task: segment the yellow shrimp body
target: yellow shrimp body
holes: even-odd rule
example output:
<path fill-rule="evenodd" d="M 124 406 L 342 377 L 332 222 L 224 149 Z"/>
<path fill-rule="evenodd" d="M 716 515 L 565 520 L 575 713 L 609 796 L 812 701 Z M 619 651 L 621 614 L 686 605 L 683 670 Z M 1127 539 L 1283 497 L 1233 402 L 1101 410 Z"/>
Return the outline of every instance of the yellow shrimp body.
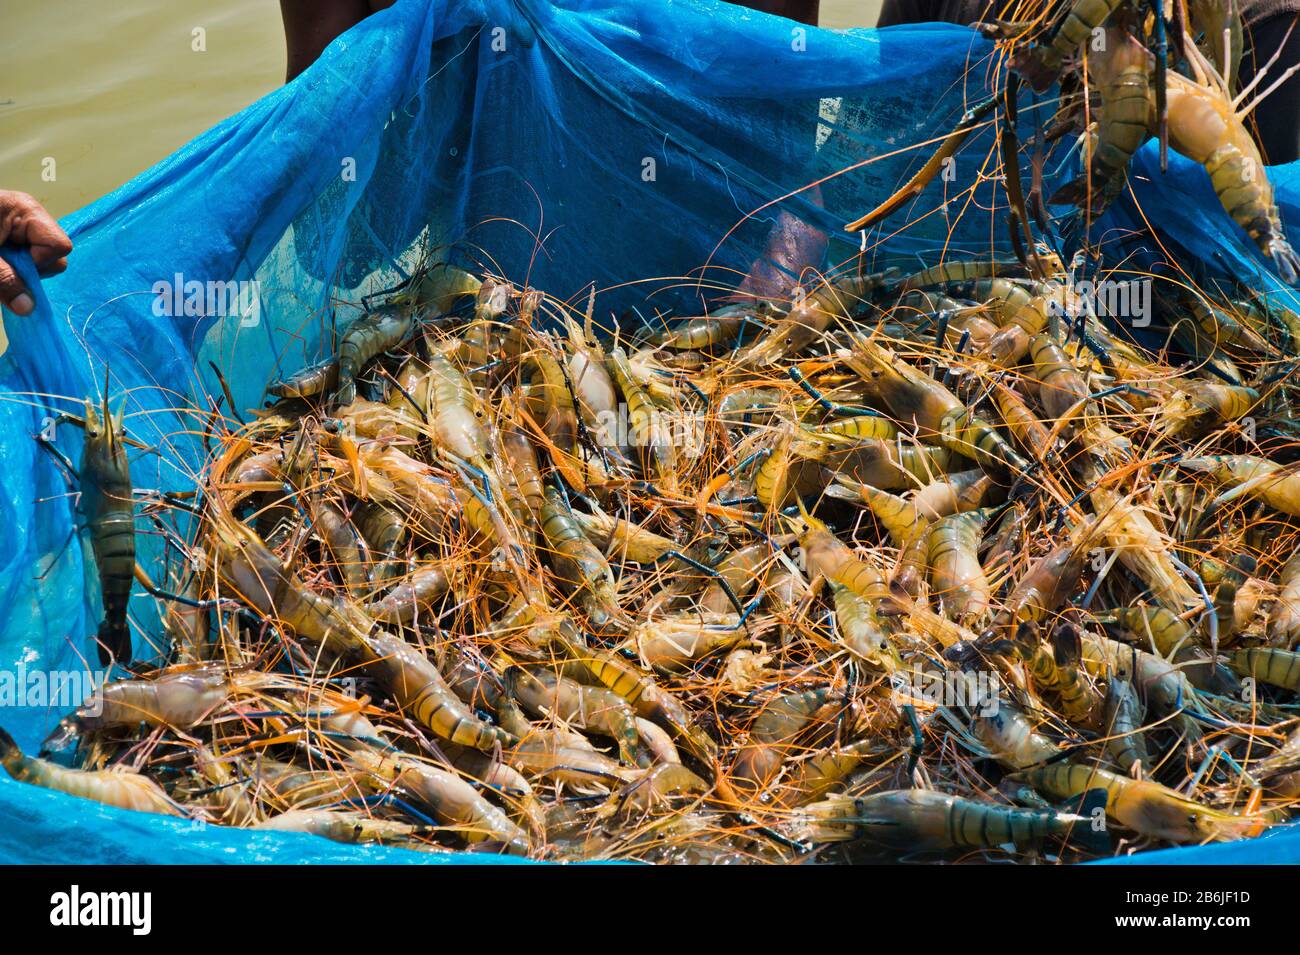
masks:
<path fill-rule="evenodd" d="M 1003 368 L 1011 368 L 1027 355 L 1032 339 L 1047 327 L 1052 313 L 1068 313 L 1076 304 L 1074 295 L 1067 286 L 1049 283 L 1044 289 L 1031 296 L 1025 304 L 1011 315 L 1003 326 L 988 343 L 986 354 L 995 364 Z"/>
<path fill-rule="evenodd" d="M 1086 553 L 1080 544 L 1087 537 L 1086 533 L 1076 532 L 1072 539 L 1057 546 L 1033 565 L 1017 583 L 1003 603 L 993 622 L 993 627 L 1014 629 L 1017 624 L 1024 622 L 1040 623 L 1059 607 L 1077 584 L 1083 569 Z"/>
<path fill-rule="evenodd" d="M 1100 214 L 1124 189 L 1129 161 L 1150 136 L 1155 104 L 1151 59 L 1144 45 L 1122 30 L 1111 27 L 1105 31 L 1103 49 L 1089 56 L 1089 77 L 1100 93 L 1100 107 L 1095 133 L 1088 136 L 1088 154 L 1089 176 L 1077 180 L 1058 191 L 1052 198 L 1053 202 L 1071 202 L 1082 207 L 1091 199 L 1090 207 L 1094 215 Z"/>
<path fill-rule="evenodd" d="M 123 809 L 171 815 L 182 815 L 175 805 L 157 784 L 147 777 L 120 769 L 102 770 L 80 770 L 66 768 L 43 760 L 25 756 L 8 733 L 0 727 L 0 763 L 13 779 Z"/>
<path fill-rule="evenodd" d="M 443 355 L 437 354 L 431 356 L 428 363 L 429 385 L 427 392 L 427 414 L 434 431 L 435 441 L 442 447 L 486 472 L 490 470 L 488 462 L 491 450 L 482 420 L 485 411 L 480 407 L 477 392 L 456 366 Z"/>
<path fill-rule="evenodd" d="M 542 513 L 541 529 L 543 537 L 549 546 L 551 558 L 560 572 L 581 591 L 585 608 L 597 626 L 602 626 L 614 614 L 616 607 L 616 586 L 612 570 L 607 560 L 585 535 L 571 512 L 553 489 L 548 489 Z"/>
<path fill-rule="evenodd" d="M 507 483 L 513 486 L 525 505 L 525 511 L 514 507 L 515 514 L 524 526 L 536 529 L 540 526 L 540 516 L 545 503 L 545 492 L 535 450 L 532 443 L 524 433 L 512 428 L 502 431 L 501 441 L 508 465 L 511 480 Z"/>
<path fill-rule="evenodd" d="M 510 692 L 522 704 L 536 714 L 550 713 L 579 729 L 593 730 L 616 740 L 625 761 L 634 762 L 639 739 L 633 711 L 622 697 L 608 689 L 585 686 L 544 670 L 532 672 L 516 667 L 507 671 L 506 678 Z"/>
<path fill-rule="evenodd" d="M 1059 630 L 1055 639 L 1055 652 L 1050 651 L 1039 641 L 1038 628 L 1031 624 L 1022 624 L 1016 634 L 1016 646 L 1020 656 L 1025 662 L 1035 685 L 1059 697 L 1061 712 L 1069 718 L 1086 726 L 1094 726 L 1102 710 L 1104 698 L 1080 670 L 1082 649 L 1076 632 L 1063 640 Z"/>
<path fill-rule="evenodd" d="M 569 653 L 580 663 L 603 685 L 627 701 L 638 716 L 646 718 L 667 729 L 687 745 L 689 750 L 697 759 L 711 763 L 716 756 L 718 745 L 693 722 L 685 707 L 670 693 L 657 685 L 651 676 L 636 670 L 633 666 L 616 655 L 607 651 L 569 645 Z"/>
<path fill-rule="evenodd" d="M 123 424 L 124 407 L 115 413 L 110 412 L 106 390 L 101 411 L 90 402 L 85 403 L 84 429 L 85 435 L 79 471 L 78 509 L 91 538 L 92 551 L 99 580 L 104 616 L 97 633 L 98 652 L 101 662 L 106 664 L 113 658 L 125 663 L 130 661 L 132 650 L 127 612 L 135 566 L 135 524 L 132 487 Z"/>
<path fill-rule="evenodd" d="M 1086 383 L 1051 333 L 1040 333 L 1030 340 L 1029 353 L 1034 365 L 1038 386 L 1039 403 L 1052 421 L 1056 422 L 1078 415 L 1089 395 L 1089 390 Z"/>
<path fill-rule="evenodd" d="M 438 670 L 422 652 L 398 638 L 377 630 L 365 637 L 367 668 L 392 696 L 396 704 L 441 738 L 484 751 L 491 751 L 498 745 L 510 745 L 516 741 L 511 734 L 478 718 L 455 696 Z"/>
<path fill-rule="evenodd" d="M 990 585 L 978 556 L 978 549 L 988 514 L 976 511 L 947 516 L 934 523 L 928 530 L 926 538 L 926 562 L 930 570 L 932 594 L 942 601 L 945 613 L 957 619 L 977 618 L 988 610 L 991 593 Z"/>
<path fill-rule="evenodd" d="M 337 375 L 338 383 L 335 399 L 338 405 L 350 405 L 356 398 L 356 377 L 367 362 L 401 342 L 414 329 L 414 312 L 397 304 L 388 304 L 355 320 L 344 334 L 339 346 Z"/>
<path fill-rule="evenodd" d="M 919 516 L 927 521 L 934 521 L 950 515 L 976 510 L 994 485 L 992 479 L 977 469 L 949 474 L 919 488 L 910 501 Z"/>
<path fill-rule="evenodd" d="M 939 444 L 958 454 L 969 456 L 984 465 L 1003 470 L 1021 471 L 1029 466 L 992 427 L 977 416 L 938 382 L 894 358 L 890 353 L 863 338 L 857 338 L 858 353 L 845 353 L 843 357 L 849 365 L 863 374 L 869 388 L 881 398 L 900 421 L 915 424 L 922 440 Z"/>
<path fill-rule="evenodd" d="M 1236 386 L 1194 379 L 1180 381 L 1178 387 L 1161 407 L 1157 425 L 1167 438 L 1175 439 L 1202 435 L 1222 423 L 1241 419 L 1260 401 L 1260 395 L 1255 389 L 1243 386 Z"/>
<path fill-rule="evenodd" d="M 1234 497 L 1240 495 L 1261 500 L 1276 509 L 1292 516 L 1300 516 L 1300 474 L 1264 458 L 1245 454 L 1235 455 L 1206 456 L 1182 459 L 1181 466 L 1206 473 L 1217 483 L 1230 486 Z"/>
<path fill-rule="evenodd" d="M 889 755 L 892 751 L 874 739 L 864 738 L 842 746 L 837 746 L 818 753 L 799 763 L 792 771 L 787 793 L 783 794 L 783 802 L 787 804 L 800 805 L 816 800 L 868 761 Z"/>
<path fill-rule="evenodd" d="M 937 266 L 933 266 L 903 278 L 898 284 L 898 289 L 903 292 L 935 286 L 948 285 L 958 286 L 1001 277 L 1017 277 L 1025 274 L 1024 266 L 1016 259 L 985 258 L 976 260 L 966 259 L 954 259 Z"/>
<path fill-rule="evenodd" d="M 471 785 L 454 773 L 408 757 L 387 753 L 381 755 L 373 751 L 360 751 L 353 754 L 354 760 L 377 777 L 411 793 L 421 803 L 429 807 L 440 821 L 454 827 L 469 843 L 484 843 L 496 846 L 508 854 L 526 855 L 530 848 L 527 834 L 506 816 L 504 812 L 489 802 Z"/>
<path fill-rule="evenodd" d="M 1300 653 L 1276 647 L 1254 647 L 1231 651 L 1224 658 L 1231 668 L 1240 674 L 1272 685 L 1295 691 L 1300 691 Z"/>
<path fill-rule="evenodd" d="M 1108 797 L 1106 813 L 1121 824 L 1146 836 L 1177 842 L 1221 841 L 1245 837 L 1267 823 L 1264 816 L 1240 816 L 1211 808 L 1186 798 L 1173 790 L 1154 782 L 1128 778 L 1102 769 L 1062 762 L 1019 773 L 1018 777 L 1050 798 L 1063 800 L 1076 797 L 1093 788 L 1105 789 Z"/>
<path fill-rule="evenodd" d="M 799 539 L 808 570 L 849 589 L 873 605 L 890 596 L 882 577 L 876 569 L 857 558 L 853 551 L 832 534 L 823 523 L 804 512 L 803 517 L 805 528 Z"/>
<path fill-rule="evenodd" d="M 852 590 L 834 580 L 829 582 L 836 613 L 837 625 L 845 646 L 853 655 L 868 662 L 887 673 L 893 673 L 901 667 L 901 661 L 872 605 Z"/>
<path fill-rule="evenodd" d="M 1158 529 L 1144 510 L 1130 498 L 1121 496 L 1111 487 L 1098 485 L 1089 494 L 1095 512 L 1099 517 L 1096 528 L 1098 536 L 1118 552 L 1119 561 L 1149 586 L 1158 602 L 1176 613 L 1181 613 L 1200 602 L 1197 594 L 1171 561 L 1173 542 L 1168 534 Z"/>
<path fill-rule="evenodd" d="M 1273 198 L 1273 190 L 1255 142 L 1224 91 L 1201 84 L 1170 70 L 1167 97 L 1169 143 L 1176 151 L 1205 166 L 1223 207 L 1274 263 L 1287 283 L 1295 281 L 1300 260 L 1284 236 L 1279 214 Z"/>
<path fill-rule="evenodd" d="M 608 353 L 610 369 L 627 405 L 632 442 L 652 457 L 658 479 L 663 482 L 666 489 L 676 485 L 676 455 L 671 436 L 661 434 L 658 424 L 660 414 L 634 374 L 624 350 L 620 347 L 616 347 Z"/>
<path fill-rule="evenodd" d="M 637 647 L 642 662 L 657 670 L 670 673 L 686 669 L 693 662 L 712 653 L 731 647 L 750 636 L 740 625 L 736 614 L 718 615 L 712 619 L 702 618 L 694 613 L 649 620 L 635 627 L 630 634 L 631 641 Z"/>
<path fill-rule="evenodd" d="M 390 844 L 399 843 L 412 837 L 417 831 L 417 826 L 390 820 L 378 820 L 359 812 L 322 809 L 300 809 L 288 811 L 252 825 L 253 829 L 309 833 L 338 842 L 355 844 L 370 843 Z"/>
<path fill-rule="evenodd" d="M 977 714 L 973 721 L 974 735 L 1000 764 L 1011 770 L 1020 770 L 1043 763 L 1059 755 L 1061 751 L 1056 745 L 1036 731 L 1025 714 L 1007 701 L 999 701 L 995 711 L 989 715 Z"/>
<path fill-rule="evenodd" d="M 451 587 L 451 577 L 443 563 L 435 561 L 416 568 L 411 574 L 400 580 L 380 596 L 363 605 L 364 612 L 378 623 L 410 623 L 422 609 L 427 611 L 437 599 L 447 593 Z"/>
<path fill-rule="evenodd" d="M 96 706 L 80 710 L 75 718 L 79 725 L 89 729 L 114 726 L 129 726 L 144 722 L 150 725 L 185 729 L 193 726 L 227 701 L 236 687 L 236 680 L 242 686 L 254 686 L 262 677 L 257 674 L 230 674 L 223 665 L 175 666 L 147 680 L 124 680 L 106 684 L 97 691 Z"/>
<path fill-rule="evenodd" d="M 632 522 L 603 513 L 589 514 L 572 510 L 571 515 L 591 541 L 610 555 L 638 563 L 653 563 L 678 547 L 677 542 L 648 530 Z"/>
<path fill-rule="evenodd" d="M 1036 458 L 1041 460 L 1051 453 L 1050 440 L 1050 431 L 1017 393 L 997 380 L 992 387 L 992 398 L 1001 415 L 1003 422 L 1022 447 Z"/>
<path fill-rule="evenodd" d="M 1046 45 L 1034 48 L 1024 62 L 1017 65 L 1038 92 L 1045 91 L 1057 77 L 1065 58 L 1071 55 L 1090 39 L 1094 30 L 1105 25 L 1124 0 L 1076 0 L 1066 12 L 1050 42 Z"/>
<path fill-rule="evenodd" d="M 759 792 L 766 788 L 780 770 L 796 737 L 813 721 L 815 714 L 831 700 L 833 695 L 828 688 L 818 688 L 813 690 L 799 691 L 781 696 L 766 705 L 755 720 L 750 733 L 750 742 L 741 748 L 732 767 L 731 780 L 741 792 Z"/>
<path fill-rule="evenodd" d="M 746 322 L 760 323 L 757 309 L 747 304 L 738 304 L 723 307 L 706 316 L 687 318 L 681 321 L 669 332 L 657 336 L 651 340 L 663 347 L 678 350 L 702 350 L 731 341 L 737 337 Z"/>

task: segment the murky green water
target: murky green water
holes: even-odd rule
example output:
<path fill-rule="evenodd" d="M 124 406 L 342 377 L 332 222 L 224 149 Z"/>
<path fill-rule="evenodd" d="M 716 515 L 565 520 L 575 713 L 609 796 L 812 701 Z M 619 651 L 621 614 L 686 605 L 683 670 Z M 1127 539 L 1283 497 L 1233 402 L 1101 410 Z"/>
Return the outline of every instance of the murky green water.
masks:
<path fill-rule="evenodd" d="M 860 27 L 872 25 L 876 22 L 883 0 L 821 0 L 821 25 L 833 28 Z"/>
<path fill-rule="evenodd" d="M 0 105 L 0 188 L 25 190 L 38 198 L 57 216 L 65 215 L 124 183 L 218 121 L 239 110 L 283 81 L 284 43 L 278 4 L 271 0 L 135 0 L 123 4 L 99 0 L 0 0 Z"/>

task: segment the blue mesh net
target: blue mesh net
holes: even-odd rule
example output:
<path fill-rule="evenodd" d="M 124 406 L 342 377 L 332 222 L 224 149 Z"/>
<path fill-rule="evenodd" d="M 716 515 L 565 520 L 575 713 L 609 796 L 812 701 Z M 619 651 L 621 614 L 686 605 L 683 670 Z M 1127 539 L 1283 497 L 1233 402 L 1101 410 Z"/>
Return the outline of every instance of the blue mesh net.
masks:
<path fill-rule="evenodd" d="M 946 132 L 985 89 L 993 48 L 967 29 L 945 25 L 845 31 L 817 30 L 709 0 L 403 0 L 337 39 L 307 73 L 212 129 L 149 171 L 64 221 L 76 247 L 68 273 L 43 284 L 33 317 L 5 316 L 10 345 L 0 360 L 1 508 L 10 539 L 0 560 L 0 679 L 31 683 L 31 673 L 94 670 L 98 596 L 64 476 L 33 439 L 55 415 L 101 393 L 107 365 L 114 402 L 125 399 L 128 433 L 156 452 L 132 452 L 132 476 L 138 488 L 190 490 L 205 455 L 192 415 L 177 412 L 220 392 L 209 363 L 225 369 L 238 409 L 257 406 L 269 381 L 319 358 L 329 347 L 331 323 L 350 320 L 349 302 L 403 280 L 425 247 L 461 265 L 492 263 L 493 270 L 563 297 L 601 287 L 603 308 L 640 322 L 648 295 L 667 308 L 684 308 L 748 274 L 782 216 L 803 221 L 817 268 L 848 260 L 865 247 L 876 264 L 926 261 L 959 251 L 988 252 L 1006 233 L 1001 197 L 990 181 L 944 205 L 940 180 L 917 203 L 905 233 L 888 224 L 865 237 L 841 229 L 902 183 L 929 150 L 912 148 Z M 0 862 L 441 861 L 445 856 L 340 846 L 313 837 L 231 830 L 118 811 L 13 782 L 0 773 Z M 1137 199 L 1112 214 L 1155 220 L 1187 256 L 1239 274 L 1261 267 L 1249 240 L 1223 217 L 1201 169 L 1179 161 L 1161 175 L 1148 151 L 1139 157 Z M 190 281 L 255 282 L 256 306 L 210 314 L 208 306 L 164 308 L 156 291 Z M 35 747 L 67 709 L 30 693 L 0 708 L 0 722 L 26 747 Z M 1264 861 L 1297 856 L 1295 840 L 1277 836 L 1246 845 L 1178 852 L 1165 859 Z M 156 606 L 137 591 L 133 604 L 137 658 L 159 655 L 140 634 L 158 632 Z M 1286 214 L 1300 198 L 1294 169 L 1275 170 Z M 75 461 L 81 452 L 78 428 L 61 427 L 56 445 Z M 958 159 L 978 165 L 988 134 Z M 31 282 L 37 284 L 24 255 L 11 253 Z M 146 567 L 160 555 L 146 545 L 139 558 Z"/>

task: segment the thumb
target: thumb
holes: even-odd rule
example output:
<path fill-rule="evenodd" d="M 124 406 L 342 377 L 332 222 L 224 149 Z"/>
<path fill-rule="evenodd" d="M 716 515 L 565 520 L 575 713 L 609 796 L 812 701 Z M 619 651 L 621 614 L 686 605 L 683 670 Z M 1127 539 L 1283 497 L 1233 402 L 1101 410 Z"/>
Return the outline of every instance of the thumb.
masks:
<path fill-rule="evenodd" d="M 34 310 L 35 304 L 34 300 L 10 263 L 0 258 L 0 302 L 16 314 L 20 316 L 27 316 Z"/>

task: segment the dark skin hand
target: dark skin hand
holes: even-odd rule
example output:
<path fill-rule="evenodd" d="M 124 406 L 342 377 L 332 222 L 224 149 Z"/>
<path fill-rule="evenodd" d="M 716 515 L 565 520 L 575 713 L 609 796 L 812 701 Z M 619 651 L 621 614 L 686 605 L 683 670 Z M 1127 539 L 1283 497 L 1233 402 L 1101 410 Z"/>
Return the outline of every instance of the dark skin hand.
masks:
<path fill-rule="evenodd" d="M 372 13 L 392 5 L 395 0 L 280 0 L 287 45 L 286 81 L 291 80 L 308 68 L 334 39 Z M 746 0 L 739 5 L 813 25 L 817 24 L 819 0 Z"/>
<path fill-rule="evenodd" d="M 66 269 L 68 255 L 72 250 L 72 243 L 54 218 L 29 194 L 13 191 L 0 191 L 0 245 L 8 244 L 27 248 L 41 276 L 57 275 Z M 26 316 L 33 311 L 35 302 L 9 263 L 0 260 L 0 302 L 17 315 Z"/>

